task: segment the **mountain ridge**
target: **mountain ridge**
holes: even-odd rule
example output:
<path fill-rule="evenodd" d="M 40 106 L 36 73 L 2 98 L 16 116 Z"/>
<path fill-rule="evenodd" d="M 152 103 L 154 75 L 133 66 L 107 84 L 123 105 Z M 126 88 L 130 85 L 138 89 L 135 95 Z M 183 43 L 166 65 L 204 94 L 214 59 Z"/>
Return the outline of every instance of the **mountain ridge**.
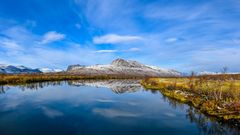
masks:
<path fill-rule="evenodd" d="M 70 65 L 67 70 L 67 72 L 74 73 L 82 75 L 93 76 L 98 76 L 102 75 L 115 76 L 142 77 L 152 77 L 171 76 L 181 76 L 181 73 L 177 71 L 170 69 L 165 69 L 159 68 L 159 69 L 151 67 L 152 66 L 145 65 L 136 61 L 130 60 L 126 60 L 119 58 L 112 61 L 111 64 L 103 65 L 99 65 L 87 66 L 76 64 L 78 65 Z"/>
<path fill-rule="evenodd" d="M 16 66 L 10 65 L 0 64 L 0 73 L 7 74 L 12 74 L 27 73 L 43 73 L 38 69 L 34 69 L 23 66 Z"/>

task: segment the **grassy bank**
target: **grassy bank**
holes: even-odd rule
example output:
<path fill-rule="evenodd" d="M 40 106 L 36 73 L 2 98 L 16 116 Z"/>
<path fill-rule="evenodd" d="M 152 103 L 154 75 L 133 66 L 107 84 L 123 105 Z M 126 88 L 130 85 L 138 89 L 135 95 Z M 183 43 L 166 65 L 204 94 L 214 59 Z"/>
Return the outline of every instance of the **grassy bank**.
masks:
<path fill-rule="evenodd" d="M 235 120 L 240 121 L 240 75 L 220 75 L 216 76 L 202 76 L 198 77 L 176 78 L 150 78 L 142 80 L 142 84 L 145 88 L 153 90 L 159 90 L 162 94 L 166 96 L 177 100 L 181 102 L 190 104 L 199 109 L 204 113 L 209 114 L 207 115 L 215 116 L 224 120 Z"/>
<path fill-rule="evenodd" d="M 134 79 L 137 77 L 133 77 L 115 76 L 86 76 L 74 74 L 66 73 L 42 73 L 38 74 L 0 74 L 0 85 L 9 84 L 15 85 L 20 84 L 32 83 L 37 82 L 54 81 L 61 81 L 70 80 L 87 79 L 120 79 L 124 78 L 129 79 Z"/>

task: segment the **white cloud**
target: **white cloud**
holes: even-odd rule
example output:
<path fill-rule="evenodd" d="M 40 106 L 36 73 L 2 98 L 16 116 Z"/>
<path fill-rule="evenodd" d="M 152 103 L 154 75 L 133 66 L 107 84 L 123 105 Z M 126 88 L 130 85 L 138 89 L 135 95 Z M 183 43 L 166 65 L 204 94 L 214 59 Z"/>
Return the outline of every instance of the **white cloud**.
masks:
<path fill-rule="evenodd" d="M 65 115 L 63 113 L 57 110 L 45 107 L 42 107 L 42 109 L 45 115 L 50 118 L 54 118 L 59 117 Z"/>
<path fill-rule="evenodd" d="M 167 38 L 165 41 L 168 43 L 172 43 L 178 41 L 178 38 Z"/>
<path fill-rule="evenodd" d="M 140 51 L 140 49 L 138 48 L 131 48 L 127 51 L 132 51 L 132 52 L 136 51 Z"/>
<path fill-rule="evenodd" d="M 233 41 L 235 44 L 240 45 L 240 39 L 234 39 Z"/>
<path fill-rule="evenodd" d="M 31 45 L 38 37 L 38 36 L 34 34 L 30 31 L 24 27 L 19 25 L 16 25 L 5 29 L 2 31 L 0 31 L 0 34 L 5 35 L 2 37 L 6 37 L 11 40 L 15 41 L 19 43 L 21 43 L 21 45 L 24 45 L 29 43 L 27 42 L 31 42 Z"/>
<path fill-rule="evenodd" d="M 81 17 L 83 13 L 89 23 L 101 29 L 113 31 L 113 30 L 119 32 L 119 33 L 124 32 L 130 32 L 132 33 L 133 31 L 137 32 L 138 30 L 138 26 L 136 21 L 131 21 L 134 17 L 135 13 L 138 13 L 139 8 L 134 8 L 132 7 L 137 7 L 138 2 L 137 4 L 135 1 L 131 0 L 132 1 L 120 0 L 75 0 L 76 5 L 79 7 L 77 14 L 81 13 L 79 16 Z M 142 11 L 143 10 L 139 11 L 141 13 Z"/>
<path fill-rule="evenodd" d="M 96 50 L 95 45 L 82 45 L 67 41 L 60 44 L 65 44 L 67 47 L 63 49 L 51 48 L 53 47 L 43 45 L 39 46 L 43 40 L 43 36 L 35 34 L 30 31 L 24 27 L 19 25 L 15 26 L 7 28 L 2 31 L 0 29 L 0 63 L 18 65 L 23 65 L 28 67 L 37 68 L 42 67 L 57 68 L 61 68 L 65 69 L 67 65 L 79 63 L 87 65 L 96 64 L 95 62 L 99 60 L 99 63 L 104 63 L 108 62 L 112 60 L 113 54 L 109 53 L 93 53 L 94 50 Z M 86 54 L 81 56 L 82 59 L 79 59 L 80 54 Z"/>
<path fill-rule="evenodd" d="M 93 111 L 93 113 L 104 116 L 105 117 L 113 118 L 116 117 L 137 117 L 141 115 L 140 113 L 136 113 L 119 110 L 113 109 L 106 109 L 98 108 L 94 108 Z"/>
<path fill-rule="evenodd" d="M 190 7 L 185 5 L 169 6 L 163 6 L 156 3 L 154 3 L 146 6 L 144 14 L 144 17 L 148 18 L 157 19 L 165 19 L 170 20 L 174 19 L 181 20 L 194 20 L 203 17 L 203 15 L 207 15 L 204 13 L 209 12 L 209 3 L 208 5 L 192 6 Z"/>
<path fill-rule="evenodd" d="M 119 51 L 117 50 L 98 50 L 94 52 L 98 53 L 114 53 Z"/>
<path fill-rule="evenodd" d="M 0 40 L 1 47 L 5 49 L 12 50 L 12 51 L 15 50 L 15 51 L 18 50 L 22 50 L 22 47 L 20 45 L 13 41 L 8 39 L 2 39 L 4 40 Z"/>
<path fill-rule="evenodd" d="M 55 31 L 50 31 L 45 34 L 44 35 L 42 41 L 39 43 L 44 44 L 46 44 L 52 42 L 63 40 L 65 37 L 65 35 L 60 33 L 58 33 Z"/>
<path fill-rule="evenodd" d="M 138 48 L 129 48 L 131 49 L 121 50 L 113 50 L 115 49 L 111 50 L 99 50 L 93 52 L 97 53 L 110 53 L 123 52 L 136 52 L 141 50 Z"/>
<path fill-rule="evenodd" d="M 124 35 L 126 36 L 114 34 L 106 34 L 108 35 L 94 37 L 93 42 L 96 44 L 112 44 L 124 42 L 129 42 L 141 40 L 144 38 L 137 36 Z"/>

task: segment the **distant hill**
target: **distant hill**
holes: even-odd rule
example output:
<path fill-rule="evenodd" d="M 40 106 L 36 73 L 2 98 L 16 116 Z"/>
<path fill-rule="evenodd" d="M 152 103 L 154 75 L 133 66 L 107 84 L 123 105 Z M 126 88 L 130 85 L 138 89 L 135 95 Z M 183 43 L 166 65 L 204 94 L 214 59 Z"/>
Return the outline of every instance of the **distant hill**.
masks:
<path fill-rule="evenodd" d="M 67 72 L 72 73 L 89 76 L 102 76 L 106 75 L 111 76 L 133 77 L 152 77 L 171 76 L 181 76 L 181 73 L 175 70 L 169 69 L 165 69 L 157 67 L 145 65 L 140 63 L 136 61 L 120 59 L 115 59 L 117 60 L 112 61 L 112 63 L 107 65 L 95 65 L 91 66 L 75 65 L 70 65 L 67 70 Z"/>
<path fill-rule="evenodd" d="M 8 65 L 0 64 L 0 73 L 7 74 L 11 74 L 26 73 L 43 73 L 38 69 L 34 69 L 23 66 L 18 66 Z"/>

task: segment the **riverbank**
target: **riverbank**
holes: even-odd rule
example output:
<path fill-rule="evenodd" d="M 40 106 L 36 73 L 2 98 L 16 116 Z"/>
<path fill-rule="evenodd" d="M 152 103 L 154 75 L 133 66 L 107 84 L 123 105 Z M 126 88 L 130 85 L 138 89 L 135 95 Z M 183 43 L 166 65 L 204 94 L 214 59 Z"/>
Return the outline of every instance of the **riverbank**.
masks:
<path fill-rule="evenodd" d="M 159 90 L 163 95 L 177 100 L 181 102 L 189 104 L 200 110 L 202 112 L 211 116 L 213 116 L 225 121 L 232 121 L 232 120 L 240 122 L 240 80 L 239 75 L 234 77 L 224 76 L 205 76 L 199 77 L 177 78 L 150 78 L 142 80 L 141 83 L 146 89 Z"/>
<path fill-rule="evenodd" d="M 37 74 L 0 74 L 0 85 L 3 85 L 7 84 L 14 85 L 30 83 L 38 82 L 55 81 L 64 81 L 71 80 L 88 79 L 135 79 L 138 77 L 132 77 L 114 76 L 84 76 L 76 74 L 64 73 L 39 73 Z"/>

